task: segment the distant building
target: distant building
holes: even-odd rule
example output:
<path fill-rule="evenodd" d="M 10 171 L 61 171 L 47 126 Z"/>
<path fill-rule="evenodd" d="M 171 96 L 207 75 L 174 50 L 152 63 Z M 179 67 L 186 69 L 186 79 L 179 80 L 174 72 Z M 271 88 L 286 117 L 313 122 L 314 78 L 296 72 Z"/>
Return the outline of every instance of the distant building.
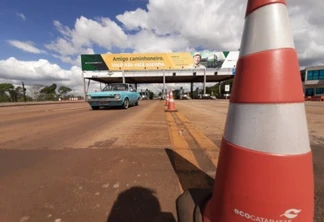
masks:
<path fill-rule="evenodd" d="M 324 96 L 324 66 L 310 66 L 312 67 L 307 67 L 303 70 L 301 70 L 301 77 L 303 82 L 303 86 L 305 97 L 310 96 L 314 97 L 320 96 Z"/>

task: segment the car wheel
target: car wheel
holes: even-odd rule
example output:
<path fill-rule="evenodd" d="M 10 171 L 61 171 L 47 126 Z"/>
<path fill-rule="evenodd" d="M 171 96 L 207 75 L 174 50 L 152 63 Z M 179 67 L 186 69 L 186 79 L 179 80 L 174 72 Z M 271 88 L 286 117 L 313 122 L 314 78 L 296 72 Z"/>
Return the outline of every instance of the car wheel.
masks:
<path fill-rule="evenodd" d="M 139 98 L 135 103 L 136 106 L 140 105 L 139 104 Z"/>
<path fill-rule="evenodd" d="M 124 109 L 128 109 L 129 105 L 129 101 L 128 98 L 125 98 L 125 99 L 123 103 L 123 107 Z"/>
<path fill-rule="evenodd" d="M 97 110 L 101 107 L 96 106 L 92 106 L 90 107 L 94 110 Z"/>

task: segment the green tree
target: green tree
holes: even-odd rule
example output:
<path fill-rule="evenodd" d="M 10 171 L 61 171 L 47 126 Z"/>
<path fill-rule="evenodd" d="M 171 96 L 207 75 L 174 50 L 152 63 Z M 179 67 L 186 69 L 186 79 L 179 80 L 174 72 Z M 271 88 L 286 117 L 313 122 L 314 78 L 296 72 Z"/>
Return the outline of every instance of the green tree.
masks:
<path fill-rule="evenodd" d="M 210 87 L 206 87 L 206 93 L 209 94 L 213 94 L 211 93 L 212 91 L 214 96 L 215 95 L 218 97 L 222 96 L 220 95 L 221 93 L 222 94 L 222 95 L 227 93 L 232 93 L 230 92 L 225 92 L 225 85 L 230 85 L 230 91 L 232 90 L 232 86 L 233 86 L 234 79 L 232 78 L 233 79 L 226 80 L 220 83 L 222 84 L 218 85 L 220 84 L 215 84 L 214 86 Z M 220 94 L 219 93 L 219 87 L 221 87 L 221 92 Z"/>
<path fill-rule="evenodd" d="M 52 101 L 57 100 L 57 96 L 56 91 L 57 86 L 54 82 L 52 85 L 48 86 L 45 87 L 40 90 L 40 97 L 39 95 L 40 100 L 47 101 Z"/>
<path fill-rule="evenodd" d="M 23 94 L 24 96 L 24 90 L 22 86 L 17 86 L 14 91 L 15 97 L 15 101 L 20 102 L 24 101 Z"/>
<path fill-rule="evenodd" d="M 198 86 L 193 93 L 192 98 L 196 99 L 199 98 L 199 94 L 201 90 L 200 90 Z"/>
<path fill-rule="evenodd" d="M 149 99 L 151 99 L 151 101 L 154 97 L 154 93 L 150 91 L 149 92 Z"/>
<path fill-rule="evenodd" d="M 11 92 L 14 90 L 14 86 L 12 84 L 8 83 L 0 83 L 0 102 L 10 102 L 14 101 L 13 94 L 15 93 Z"/>
<path fill-rule="evenodd" d="M 173 91 L 173 95 L 174 99 L 180 99 L 180 90 L 178 89 L 174 90 Z"/>
<path fill-rule="evenodd" d="M 62 86 L 60 86 L 58 90 L 58 93 L 60 97 L 66 97 L 68 93 L 72 91 L 73 90 L 68 87 Z"/>
<path fill-rule="evenodd" d="M 56 94 L 56 90 L 57 86 L 55 83 L 51 85 L 43 88 L 44 89 L 41 89 L 40 93 L 51 94 Z"/>
<path fill-rule="evenodd" d="M 32 86 L 29 88 L 29 90 L 31 93 L 33 99 L 37 101 L 40 100 L 40 90 L 45 86 L 38 84 L 36 84 Z"/>

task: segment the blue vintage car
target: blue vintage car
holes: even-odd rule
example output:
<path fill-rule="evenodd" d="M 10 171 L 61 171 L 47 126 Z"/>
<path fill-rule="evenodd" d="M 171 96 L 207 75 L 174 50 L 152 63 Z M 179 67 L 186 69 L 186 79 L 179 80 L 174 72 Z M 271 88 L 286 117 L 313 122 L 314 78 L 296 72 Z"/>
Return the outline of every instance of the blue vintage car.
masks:
<path fill-rule="evenodd" d="M 107 85 L 106 85 L 104 89 L 100 92 L 95 92 L 87 93 L 86 101 L 87 101 L 93 110 L 97 110 L 101 107 L 121 107 L 127 110 L 130 105 L 139 105 L 140 95 L 137 91 L 131 84 L 125 83 L 112 83 Z"/>

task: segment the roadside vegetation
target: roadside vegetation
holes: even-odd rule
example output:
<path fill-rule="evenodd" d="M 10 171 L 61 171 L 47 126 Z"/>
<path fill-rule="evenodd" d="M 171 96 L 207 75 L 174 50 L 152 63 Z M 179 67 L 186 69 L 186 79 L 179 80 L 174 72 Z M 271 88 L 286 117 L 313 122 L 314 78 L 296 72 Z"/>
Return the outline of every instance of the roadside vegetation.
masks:
<path fill-rule="evenodd" d="M 0 83 L 0 102 L 7 102 L 42 101 L 49 101 L 68 100 L 75 97 L 72 91 L 69 87 L 63 86 L 57 86 L 54 82 L 52 85 L 46 86 L 38 84 L 33 85 L 27 89 L 24 86 L 23 81 L 21 86 L 15 86 L 10 83 Z M 206 93 L 217 98 L 222 98 L 225 94 L 230 92 L 225 92 L 225 85 L 230 85 L 230 89 L 232 89 L 233 79 L 228 80 L 224 81 L 220 84 L 216 84 L 210 87 L 206 87 Z M 184 92 L 183 87 L 179 87 L 179 89 L 174 89 L 173 94 L 175 99 L 179 99 L 181 94 L 186 94 L 194 99 L 199 97 L 203 93 L 203 89 L 197 88 L 193 91 L 193 95 L 190 95 L 190 92 Z M 161 92 L 157 95 L 147 89 L 143 92 L 140 92 L 141 96 L 145 95 L 145 99 L 152 99 L 157 98 L 162 96 Z M 77 99 L 82 99 L 81 97 Z"/>
<path fill-rule="evenodd" d="M 15 86 L 10 83 L 0 83 L 0 102 L 13 102 L 36 101 L 48 101 L 67 100 L 72 97 L 75 97 L 71 93 L 72 90 L 68 87 L 64 86 L 57 87 L 57 86 L 54 82 L 51 86 L 47 86 L 36 84 L 32 86 L 28 89 L 25 88 L 23 82 L 21 86 Z"/>
<path fill-rule="evenodd" d="M 222 81 L 220 85 L 218 83 L 213 86 L 209 87 L 206 87 L 206 94 L 209 94 L 210 96 L 214 96 L 217 98 L 225 98 L 225 94 L 230 94 L 230 92 L 225 92 L 225 85 L 229 85 L 230 86 L 230 90 L 232 89 L 233 81 L 233 79 L 229 79 L 231 80 Z M 193 91 L 193 95 L 190 94 L 190 91 L 186 92 L 184 92 L 182 87 L 179 88 L 181 89 L 176 89 L 173 91 L 173 95 L 175 99 L 180 99 L 180 95 L 182 94 L 186 94 L 192 98 L 194 99 L 198 99 L 203 93 L 203 89 L 198 87 Z M 163 95 L 161 94 L 163 93 L 159 93 L 159 96 Z"/>

